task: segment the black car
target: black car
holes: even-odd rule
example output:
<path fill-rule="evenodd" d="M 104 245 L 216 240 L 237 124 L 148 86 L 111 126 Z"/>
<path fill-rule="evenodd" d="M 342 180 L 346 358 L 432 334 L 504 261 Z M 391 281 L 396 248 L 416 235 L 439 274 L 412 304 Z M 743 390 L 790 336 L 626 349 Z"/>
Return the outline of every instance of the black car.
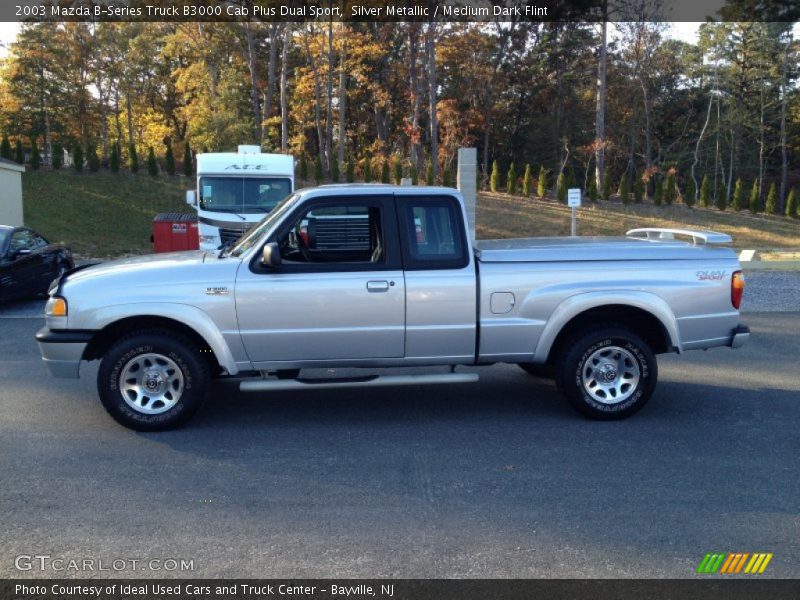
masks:
<path fill-rule="evenodd" d="M 52 281 L 69 269 L 73 268 L 74 263 L 71 251 L 63 245 L 51 244 L 41 235 L 25 227 L 13 227 L 0 225 L 0 301 L 46 293 Z"/>

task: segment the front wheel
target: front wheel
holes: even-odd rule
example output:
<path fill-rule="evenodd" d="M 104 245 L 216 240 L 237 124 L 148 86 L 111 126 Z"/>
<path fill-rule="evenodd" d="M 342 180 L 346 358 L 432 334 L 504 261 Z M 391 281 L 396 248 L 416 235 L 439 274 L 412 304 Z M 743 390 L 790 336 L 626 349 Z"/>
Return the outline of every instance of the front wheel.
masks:
<path fill-rule="evenodd" d="M 644 406 L 654 391 L 657 378 L 657 365 L 655 356 L 646 342 L 626 328 L 608 327 L 577 335 L 566 346 L 558 365 L 556 381 L 561 392 L 575 409 L 587 417 L 602 420 L 622 419 L 632 415 Z"/>
<path fill-rule="evenodd" d="M 122 425 L 138 431 L 150 431 L 170 429 L 182 424 L 192 416 L 204 399 L 209 380 L 208 364 L 189 340 L 177 334 L 153 331 L 130 334 L 113 345 L 102 360 L 98 373 L 97 386 L 102 403 L 111 416 Z"/>

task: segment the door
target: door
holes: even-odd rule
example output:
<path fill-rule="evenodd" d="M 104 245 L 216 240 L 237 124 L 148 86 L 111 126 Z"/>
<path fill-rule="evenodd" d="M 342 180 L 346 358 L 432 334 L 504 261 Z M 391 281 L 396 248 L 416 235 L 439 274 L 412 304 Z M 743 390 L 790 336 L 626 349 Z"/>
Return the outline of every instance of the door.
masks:
<path fill-rule="evenodd" d="M 390 197 L 313 198 L 300 206 L 284 220 L 284 224 L 271 240 L 279 244 L 281 265 L 273 268 L 261 267 L 259 254 L 250 265 L 243 264 L 238 273 L 235 293 L 238 319 L 243 343 L 250 359 L 256 368 L 268 368 L 273 363 L 313 364 L 318 361 L 366 360 L 403 357 L 404 351 L 405 317 L 405 288 L 395 219 Z"/>
<path fill-rule="evenodd" d="M 17 229 L 12 233 L 4 263 L 2 285 L 4 289 L 4 298 L 21 297 L 40 293 L 39 281 L 43 268 L 43 255 L 37 251 L 35 236 L 32 231 L 25 229 Z"/>

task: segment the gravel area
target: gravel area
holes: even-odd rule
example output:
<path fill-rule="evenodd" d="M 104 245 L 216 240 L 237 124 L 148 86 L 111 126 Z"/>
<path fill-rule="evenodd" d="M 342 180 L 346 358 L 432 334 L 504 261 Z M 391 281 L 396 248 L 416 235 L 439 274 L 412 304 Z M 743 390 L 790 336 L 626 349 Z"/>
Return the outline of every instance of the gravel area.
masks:
<path fill-rule="evenodd" d="M 749 271 L 745 270 L 746 286 L 742 306 L 742 311 L 749 312 L 791 312 L 800 311 L 800 271 Z"/>

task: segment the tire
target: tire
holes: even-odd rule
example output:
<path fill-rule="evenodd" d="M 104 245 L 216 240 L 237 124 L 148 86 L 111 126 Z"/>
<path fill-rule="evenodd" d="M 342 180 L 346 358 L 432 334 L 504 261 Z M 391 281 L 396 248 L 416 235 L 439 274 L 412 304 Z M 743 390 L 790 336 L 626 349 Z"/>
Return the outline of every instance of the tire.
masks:
<path fill-rule="evenodd" d="M 553 379 L 555 376 L 555 367 L 549 364 L 521 363 L 516 363 L 522 370 L 535 377 L 547 379 Z"/>
<path fill-rule="evenodd" d="M 646 342 L 632 332 L 622 327 L 603 327 L 574 337 L 566 344 L 557 364 L 556 381 L 560 391 L 574 408 L 586 417 L 599 420 L 614 420 L 629 417 L 641 409 L 651 397 L 657 381 L 657 362 L 654 354 Z"/>
<path fill-rule="evenodd" d="M 115 420 L 126 427 L 139 431 L 154 431 L 172 429 L 184 423 L 195 413 L 205 398 L 210 378 L 208 363 L 190 341 L 180 334 L 155 330 L 134 333 L 122 338 L 111 347 L 102 360 L 98 373 L 97 384 L 99 396 L 104 407 Z"/>

